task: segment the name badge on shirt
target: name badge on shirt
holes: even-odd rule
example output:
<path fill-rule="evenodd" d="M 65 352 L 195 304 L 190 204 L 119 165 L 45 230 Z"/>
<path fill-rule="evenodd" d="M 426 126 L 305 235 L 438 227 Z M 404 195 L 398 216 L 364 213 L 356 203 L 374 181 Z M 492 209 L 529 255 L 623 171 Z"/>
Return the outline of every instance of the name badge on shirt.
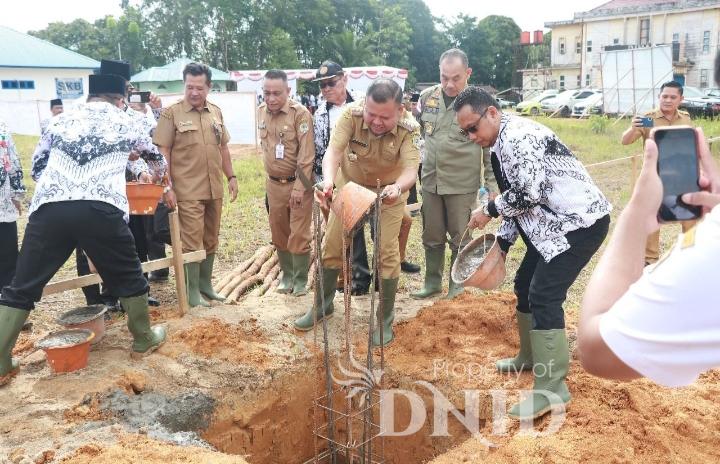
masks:
<path fill-rule="evenodd" d="M 282 143 L 278 143 L 276 146 L 275 151 L 275 158 L 280 160 L 284 159 L 284 151 L 285 147 Z"/>

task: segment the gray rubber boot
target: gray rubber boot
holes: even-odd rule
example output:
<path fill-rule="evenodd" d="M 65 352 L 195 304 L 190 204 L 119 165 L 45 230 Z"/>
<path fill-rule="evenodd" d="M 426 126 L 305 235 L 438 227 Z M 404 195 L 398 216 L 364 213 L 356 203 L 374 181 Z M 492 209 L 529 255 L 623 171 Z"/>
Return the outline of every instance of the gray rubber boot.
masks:
<path fill-rule="evenodd" d="M 199 285 L 200 263 L 185 263 L 185 272 L 188 302 L 190 307 L 200 306 L 209 307 L 210 305 L 202 296 L 199 289 Z"/>
<path fill-rule="evenodd" d="M 448 276 L 449 285 L 448 294 L 443 299 L 452 299 L 461 294 L 465 291 L 463 286 L 454 282 L 452 278 L 452 267 L 456 259 L 458 254 L 458 250 L 452 250 L 450 268 Z"/>
<path fill-rule="evenodd" d="M 225 301 L 225 298 L 218 294 L 217 294 L 212 285 L 212 277 L 215 258 L 215 253 L 206 256 L 206 259 L 199 264 L 199 290 L 201 295 L 211 300 L 221 301 Z"/>
<path fill-rule="evenodd" d="M 148 295 L 144 294 L 136 297 L 123 297 L 119 298 L 120 301 L 127 314 L 127 325 L 130 332 L 133 336 L 132 355 L 135 358 L 145 356 L 149 354 L 163 344 L 166 338 L 166 331 L 164 327 L 160 326 L 150 326 L 147 301 Z"/>
<path fill-rule="evenodd" d="M 29 311 L 5 306 L 0 306 L 0 386 L 7 384 L 19 371 L 19 364 L 17 360 L 12 359 L 12 350 L 16 342 L 22 328 L 29 315 Z"/>
<path fill-rule="evenodd" d="M 532 349 L 530 339 L 530 333 L 532 326 L 532 314 L 516 311 L 518 326 L 520 345 L 518 354 L 513 358 L 507 358 L 496 361 L 496 367 L 499 372 L 508 373 L 513 373 L 532 370 L 533 366 L 533 362 Z"/>
<path fill-rule="evenodd" d="M 325 305 L 322 307 L 319 292 L 317 295 L 313 307 L 308 310 L 305 314 L 294 322 L 295 329 L 302 331 L 307 331 L 311 330 L 316 322 L 320 322 L 324 318 L 326 318 L 333 314 L 334 308 L 333 301 L 336 290 L 336 283 L 341 270 L 337 269 L 323 268 L 323 279 L 324 301 Z"/>
<path fill-rule="evenodd" d="M 569 367 L 569 352 L 565 329 L 556 329 L 552 330 L 530 330 L 530 337 L 534 362 L 534 379 L 533 392 L 528 398 L 512 407 L 508 414 L 513 419 L 526 420 L 538 418 L 551 411 L 553 407 L 569 403 L 571 395 L 565 382 Z M 547 391 L 551 393 L 550 397 L 546 396 Z"/>
<path fill-rule="evenodd" d="M 293 279 L 293 288 L 292 292 L 294 296 L 299 296 L 306 295 L 308 292 L 307 288 L 310 254 L 293 254 L 292 258 L 294 274 Z"/>
<path fill-rule="evenodd" d="M 442 278 L 444 270 L 445 251 L 444 248 L 440 249 L 431 249 L 425 248 L 425 276 L 423 288 L 409 296 L 415 299 L 425 299 L 442 292 Z"/>
<path fill-rule="evenodd" d="M 377 312 L 377 319 L 378 323 L 373 331 L 372 342 L 373 346 L 378 347 L 381 345 L 386 346 L 393 340 L 394 336 L 392 328 L 394 320 L 394 316 L 395 312 L 394 307 L 399 278 L 392 279 L 382 279 L 382 300 Z M 380 330 L 380 323 L 382 324 L 383 330 L 381 343 Z"/>
<path fill-rule="evenodd" d="M 276 290 L 279 293 L 285 294 L 293 292 L 293 280 L 294 276 L 293 265 L 293 258 L 291 253 L 287 251 L 282 251 L 278 250 L 278 258 L 282 272 L 282 276 L 279 284 Z"/>

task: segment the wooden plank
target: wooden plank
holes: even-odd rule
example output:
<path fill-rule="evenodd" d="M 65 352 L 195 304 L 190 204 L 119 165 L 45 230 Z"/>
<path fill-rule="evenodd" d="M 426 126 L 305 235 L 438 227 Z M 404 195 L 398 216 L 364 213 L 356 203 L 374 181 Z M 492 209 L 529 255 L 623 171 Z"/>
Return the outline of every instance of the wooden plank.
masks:
<path fill-rule="evenodd" d="M 171 240 L 173 253 L 176 284 L 176 290 L 178 298 L 178 304 L 180 309 L 181 315 L 185 315 L 190 310 L 188 301 L 184 269 L 184 264 L 182 258 L 182 242 L 178 212 L 177 208 L 169 213 L 169 220 Z"/>
<path fill-rule="evenodd" d="M 91 274 L 49 283 L 44 289 L 43 296 L 80 288 L 87 286 L 101 283 L 102 280 L 98 273 Z M 149 272 L 170 267 L 175 263 L 172 257 L 167 257 L 142 263 L 143 272 Z M 203 261 L 207 255 L 203 249 L 198 251 L 190 252 L 182 255 L 183 262 L 186 263 Z"/>

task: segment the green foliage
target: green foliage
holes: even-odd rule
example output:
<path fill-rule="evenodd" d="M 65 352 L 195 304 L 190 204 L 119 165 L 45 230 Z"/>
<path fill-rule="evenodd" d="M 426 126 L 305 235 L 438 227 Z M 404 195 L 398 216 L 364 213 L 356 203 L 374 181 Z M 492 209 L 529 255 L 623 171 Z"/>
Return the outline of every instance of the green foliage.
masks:
<path fill-rule="evenodd" d="M 589 122 L 592 132 L 596 134 L 603 134 L 605 133 L 610 122 L 609 118 L 604 115 L 593 115 L 589 117 Z"/>

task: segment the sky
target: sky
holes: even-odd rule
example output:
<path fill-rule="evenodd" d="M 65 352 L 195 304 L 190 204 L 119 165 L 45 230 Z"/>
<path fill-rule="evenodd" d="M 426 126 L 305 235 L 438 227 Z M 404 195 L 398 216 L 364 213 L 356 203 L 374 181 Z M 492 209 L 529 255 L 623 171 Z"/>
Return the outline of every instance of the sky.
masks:
<path fill-rule="evenodd" d="M 514 19 L 521 29 L 530 31 L 543 28 L 544 22 L 572 19 L 574 12 L 586 11 L 606 2 L 606 0 L 555 0 L 549 1 L 521 0 L 484 1 L 480 0 L 425 0 L 433 15 L 441 17 L 455 17 L 459 12 L 480 18 L 493 14 L 508 16 Z M 22 32 L 43 29 L 48 23 L 58 21 L 69 22 L 77 18 L 83 18 L 91 22 L 108 14 L 116 16 L 121 15 L 120 0 L 76 0 L 72 2 L 66 2 L 54 0 L 22 0 L 22 7 L 4 8 L 0 23 Z"/>

